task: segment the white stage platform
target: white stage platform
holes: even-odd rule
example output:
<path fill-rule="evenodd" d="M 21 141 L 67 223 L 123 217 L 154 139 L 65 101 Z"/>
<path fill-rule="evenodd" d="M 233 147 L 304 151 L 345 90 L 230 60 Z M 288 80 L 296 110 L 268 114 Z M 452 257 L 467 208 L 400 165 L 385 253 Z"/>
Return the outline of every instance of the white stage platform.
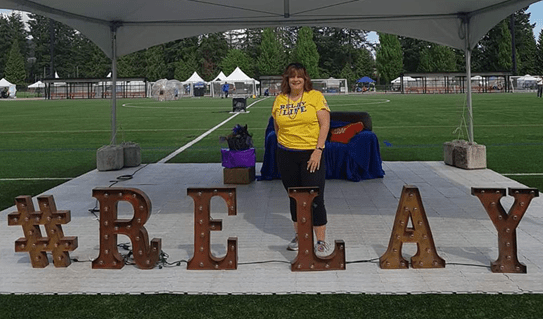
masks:
<path fill-rule="evenodd" d="M 230 294 L 351 293 L 383 294 L 430 293 L 543 293 L 543 197 L 537 197 L 531 203 L 517 230 L 518 259 L 527 266 L 527 274 L 500 274 L 490 272 L 490 263 L 498 257 L 497 231 L 479 200 L 471 194 L 471 187 L 519 188 L 524 186 L 490 170 L 465 170 L 447 166 L 441 162 L 384 162 L 385 178 L 356 182 L 328 179 L 325 194 L 328 216 L 327 241 L 345 240 L 347 266 L 345 271 L 292 272 L 290 266 L 297 253 L 285 249 L 294 234 L 288 211 L 288 199 L 280 181 L 257 181 L 247 185 L 237 185 L 237 216 L 227 216 L 225 203 L 219 198 L 212 200 L 211 217 L 223 220 L 223 231 L 212 232 L 212 250 L 216 256 L 225 255 L 227 237 L 238 237 L 238 270 L 187 270 L 185 261 L 178 266 L 142 270 L 131 264 L 119 270 L 92 269 L 90 261 L 99 255 L 99 223 L 89 210 L 98 204 L 92 196 L 92 188 L 111 186 L 118 176 L 135 173 L 132 179 L 116 183 L 113 187 L 137 188 L 145 192 L 152 202 L 152 214 L 146 225 L 150 238 L 162 238 L 162 251 L 168 254 L 168 262 L 191 259 L 194 249 L 194 233 L 193 200 L 187 194 L 187 187 L 223 187 L 221 164 L 154 164 L 116 171 L 104 172 L 92 171 L 43 193 L 53 195 L 58 210 L 71 210 L 72 222 L 62 226 L 65 236 L 78 236 L 79 247 L 69 256 L 78 260 L 66 268 L 55 268 L 52 263 L 42 269 L 32 268 L 28 253 L 15 253 L 15 241 L 23 235 L 22 226 L 8 226 L 7 215 L 17 210 L 12 207 L 1 212 L 0 235 L 0 293 L 33 294 L 128 294 L 151 293 Z M 379 268 L 378 259 L 386 250 L 403 185 L 413 185 L 419 188 L 438 253 L 446 262 L 446 268 L 389 270 Z M 131 206 L 121 202 L 119 217 L 131 218 Z M 416 244 L 405 244 L 403 254 L 407 260 L 415 253 Z M 510 195 L 501 200 L 507 212 L 514 201 Z M 127 236 L 119 236 L 119 243 L 130 242 Z"/>

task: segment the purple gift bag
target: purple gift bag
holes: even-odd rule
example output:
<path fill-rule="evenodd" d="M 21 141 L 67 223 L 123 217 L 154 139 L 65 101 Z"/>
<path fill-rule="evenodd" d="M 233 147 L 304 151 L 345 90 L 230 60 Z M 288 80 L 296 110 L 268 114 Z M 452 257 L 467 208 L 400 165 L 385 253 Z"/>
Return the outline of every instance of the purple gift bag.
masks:
<path fill-rule="evenodd" d="M 247 167 L 254 167 L 256 162 L 256 154 L 254 148 L 250 148 L 246 150 L 239 150 L 221 149 L 222 159 L 222 166 L 226 168 Z"/>

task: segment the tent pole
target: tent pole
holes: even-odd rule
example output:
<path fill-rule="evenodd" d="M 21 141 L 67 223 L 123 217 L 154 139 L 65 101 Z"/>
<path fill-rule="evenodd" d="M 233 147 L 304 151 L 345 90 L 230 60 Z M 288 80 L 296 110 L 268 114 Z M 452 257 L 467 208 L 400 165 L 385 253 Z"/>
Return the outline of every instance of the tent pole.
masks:
<path fill-rule="evenodd" d="M 117 72 L 116 57 L 117 59 L 116 46 L 116 32 L 119 26 L 119 24 L 115 22 L 112 22 L 111 27 L 112 52 L 112 89 L 111 112 L 111 138 L 110 145 L 116 145 L 116 92 Z"/>
<path fill-rule="evenodd" d="M 466 72 L 467 94 L 466 101 L 468 113 L 468 143 L 474 143 L 473 122 L 472 97 L 471 76 L 471 50 L 469 38 L 469 17 L 464 17 L 465 33 L 465 52 Z"/>

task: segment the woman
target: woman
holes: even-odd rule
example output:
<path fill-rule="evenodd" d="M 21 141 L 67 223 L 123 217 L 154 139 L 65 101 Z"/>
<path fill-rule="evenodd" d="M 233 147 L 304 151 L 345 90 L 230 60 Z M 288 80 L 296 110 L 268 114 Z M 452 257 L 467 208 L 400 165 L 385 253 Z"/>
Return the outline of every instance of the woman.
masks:
<path fill-rule="evenodd" d="M 315 253 L 319 256 L 327 255 L 329 249 L 325 237 L 327 218 L 324 204 L 325 166 L 323 153 L 326 139 L 330 125 L 330 110 L 322 93 L 313 89 L 312 83 L 304 66 L 299 63 L 293 63 L 287 66 L 282 76 L 281 93 L 275 100 L 272 111 L 278 143 L 276 160 L 283 184 L 286 189 L 293 187 L 303 187 L 318 186 L 320 190 L 313 203 L 313 228 L 317 242 L 315 246 Z M 298 231 L 295 199 L 290 198 L 290 210 L 296 236 L 288 245 L 288 250 L 298 250 Z"/>

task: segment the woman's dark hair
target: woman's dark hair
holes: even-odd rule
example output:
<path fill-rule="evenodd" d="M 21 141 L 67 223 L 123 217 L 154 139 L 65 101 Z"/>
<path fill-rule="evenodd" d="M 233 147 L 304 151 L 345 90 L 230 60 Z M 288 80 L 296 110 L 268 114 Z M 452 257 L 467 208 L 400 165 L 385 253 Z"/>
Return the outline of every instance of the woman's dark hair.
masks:
<path fill-rule="evenodd" d="M 295 75 L 304 78 L 304 92 L 312 91 L 313 86 L 310 78 L 305 67 L 300 63 L 290 63 L 285 69 L 282 76 L 281 93 L 285 94 L 289 94 L 291 90 L 289 84 L 289 78 Z"/>

